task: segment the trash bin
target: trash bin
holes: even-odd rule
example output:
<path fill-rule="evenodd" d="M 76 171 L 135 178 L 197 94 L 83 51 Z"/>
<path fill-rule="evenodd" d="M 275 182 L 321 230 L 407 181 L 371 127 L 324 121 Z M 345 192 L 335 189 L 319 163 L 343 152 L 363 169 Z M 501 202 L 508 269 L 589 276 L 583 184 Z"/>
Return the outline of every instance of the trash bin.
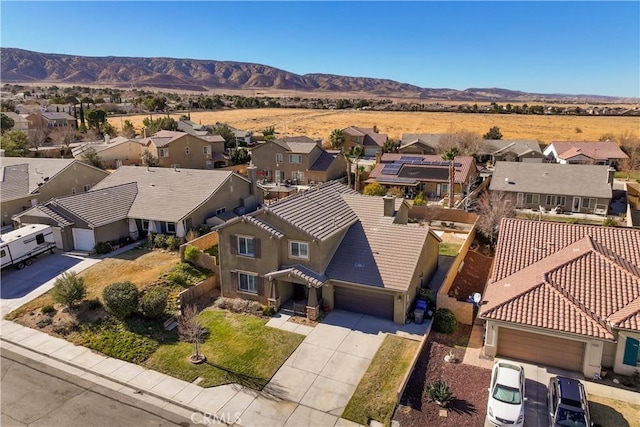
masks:
<path fill-rule="evenodd" d="M 414 312 L 414 322 L 417 324 L 422 324 L 424 319 L 424 315 L 425 311 L 422 309 L 415 309 Z"/>

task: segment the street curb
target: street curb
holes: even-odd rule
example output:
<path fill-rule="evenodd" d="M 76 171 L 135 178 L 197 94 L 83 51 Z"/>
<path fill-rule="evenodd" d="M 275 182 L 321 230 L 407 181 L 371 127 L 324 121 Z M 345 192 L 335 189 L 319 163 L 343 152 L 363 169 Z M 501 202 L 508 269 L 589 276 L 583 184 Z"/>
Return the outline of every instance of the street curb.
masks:
<path fill-rule="evenodd" d="M 134 391 L 154 398 L 165 402 L 172 405 L 177 406 L 185 410 L 202 414 L 204 411 L 176 401 L 171 400 L 154 392 L 129 384 L 123 381 L 98 372 L 93 371 L 88 368 L 78 365 L 72 362 L 35 349 L 29 348 L 21 343 L 15 342 L 0 335 L 0 340 L 33 353 L 43 356 L 47 359 L 50 359 L 82 371 L 121 385 Z M 231 426 L 232 424 L 222 421 L 217 421 Z M 39 362 L 46 364 L 43 359 Z M 169 411 L 169 409 L 161 408 Z M 93 350 L 89 349 L 88 350 L 93 352 Z"/>

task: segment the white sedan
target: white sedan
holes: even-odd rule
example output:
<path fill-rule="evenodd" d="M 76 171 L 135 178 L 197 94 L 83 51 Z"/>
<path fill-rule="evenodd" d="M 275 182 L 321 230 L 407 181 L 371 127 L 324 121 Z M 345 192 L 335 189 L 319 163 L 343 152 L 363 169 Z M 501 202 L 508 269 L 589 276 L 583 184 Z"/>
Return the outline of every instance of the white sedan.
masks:
<path fill-rule="evenodd" d="M 505 362 L 496 362 L 493 366 L 489 391 L 489 396 L 487 408 L 487 417 L 489 422 L 496 426 L 511 426 L 520 427 L 524 425 L 525 405 L 525 378 L 523 366 Z"/>

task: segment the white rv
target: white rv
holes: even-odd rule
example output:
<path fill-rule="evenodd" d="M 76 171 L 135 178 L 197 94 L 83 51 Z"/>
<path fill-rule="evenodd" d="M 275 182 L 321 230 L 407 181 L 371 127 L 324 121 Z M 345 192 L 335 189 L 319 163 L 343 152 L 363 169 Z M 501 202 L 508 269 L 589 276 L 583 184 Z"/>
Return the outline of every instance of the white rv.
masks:
<path fill-rule="evenodd" d="M 0 248 L 1 268 L 9 267 L 13 265 L 20 269 L 32 264 L 32 258 L 48 250 L 52 251 L 56 247 L 52 230 L 50 225 L 33 224 L 35 225 L 28 225 L 4 234 L 0 235 Z"/>

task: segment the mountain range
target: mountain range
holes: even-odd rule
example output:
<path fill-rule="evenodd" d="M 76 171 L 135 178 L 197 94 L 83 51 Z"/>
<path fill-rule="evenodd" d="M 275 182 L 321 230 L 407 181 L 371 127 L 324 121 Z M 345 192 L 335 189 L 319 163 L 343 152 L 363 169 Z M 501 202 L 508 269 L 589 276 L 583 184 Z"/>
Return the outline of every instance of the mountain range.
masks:
<path fill-rule="evenodd" d="M 604 102 L 637 102 L 638 99 L 593 95 L 540 94 L 496 88 L 471 88 L 463 90 L 425 88 L 388 79 L 354 77 L 316 73 L 300 75 L 265 65 L 250 63 L 225 61 L 164 58 L 124 57 L 96 57 L 43 53 L 14 48 L 1 48 L 0 53 L 1 59 L 0 78 L 2 83 L 25 83 L 66 84 L 92 86 L 98 85 L 126 88 L 153 88 L 178 91 L 191 91 L 206 92 L 210 90 L 264 90 L 266 96 L 271 91 L 291 91 L 323 93 L 339 93 L 344 97 L 349 97 L 349 93 L 367 94 L 372 96 L 418 98 L 426 100 L 483 101 L 507 102 L 511 101 Z"/>

